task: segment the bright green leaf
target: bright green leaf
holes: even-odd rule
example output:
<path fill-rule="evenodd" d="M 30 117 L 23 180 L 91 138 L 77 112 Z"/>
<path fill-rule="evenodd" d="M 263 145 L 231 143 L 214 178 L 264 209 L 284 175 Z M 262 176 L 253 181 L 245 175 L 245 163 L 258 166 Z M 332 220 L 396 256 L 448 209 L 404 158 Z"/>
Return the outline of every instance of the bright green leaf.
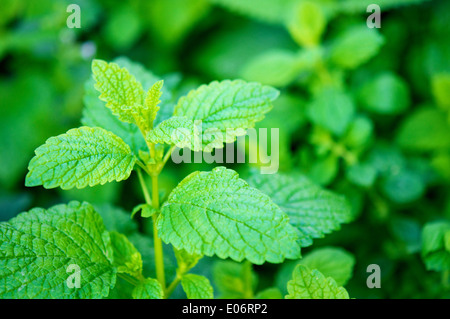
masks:
<path fill-rule="evenodd" d="M 294 271 L 292 280 L 288 284 L 288 290 L 289 294 L 284 298 L 289 299 L 349 299 L 348 293 L 343 287 L 339 287 L 334 279 L 330 277 L 325 277 L 322 273 L 317 270 L 311 270 L 307 267 L 303 265 L 298 265 Z"/>
<path fill-rule="evenodd" d="M 288 24 L 288 29 L 291 35 L 299 45 L 307 47 L 313 47 L 320 43 L 321 36 L 325 29 L 326 25 L 326 19 L 320 5 L 310 1 L 303 1 L 298 3 Z"/>
<path fill-rule="evenodd" d="M 333 63 L 343 68 L 350 69 L 354 69 L 367 61 L 377 54 L 384 41 L 384 39 L 380 33 L 375 29 L 371 29 L 364 25 L 356 26 L 346 29 L 344 32 L 337 36 L 330 49 L 330 58 Z"/>
<path fill-rule="evenodd" d="M 113 264 L 117 269 L 118 273 L 126 273 L 134 277 L 138 278 L 142 278 L 142 269 L 143 267 L 141 254 L 137 250 L 132 243 L 128 240 L 126 236 L 116 232 L 111 232 L 110 234 L 113 251 Z"/>
<path fill-rule="evenodd" d="M 310 51 L 303 51 L 300 53 L 295 53 L 288 50 L 280 49 L 273 49 L 275 50 L 265 51 L 248 62 L 244 67 L 241 73 L 243 78 L 249 81 L 253 81 L 268 85 L 272 85 L 278 87 L 289 85 L 292 82 L 304 71 L 310 71 L 314 66 L 316 56 Z"/>
<path fill-rule="evenodd" d="M 162 91 L 163 81 L 158 81 L 151 87 L 147 93 L 144 103 L 144 104 L 146 108 L 146 112 L 148 113 L 146 117 L 147 118 L 149 123 L 153 123 L 156 117 L 157 113 L 160 108 L 158 105 L 161 101 L 160 100 L 162 93 Z"/>
<path fill-rule="evenodd" d="M 313 250 L 300 260 L 300 263 L 306 266 L 310 269 L 318 269 L 325 277 L 332 277 L 338 285 L 342 286 L 346 284 L 353 274 L 353 269 L 355 262 L 354 256 L 341 248 L 331 247 L 324 247 Z"/>
<path fill-rule="evenodd" d="M 197 255 L 195 254 L 193 255 L 189 254 L 184 250 L 180 250 L 174 249 L 174 251 L 178 266 L 178 269 L 181 274 L 185 273 L 194 267 L 202 257 L 201 255 Z"/>
<path fill-rule="evenodd" d="M 162 289 L 161 285 L 156 279 L 148 278 L 143 281 L 140 282 L 134 289 L 132 293 L 132 297 L 135 299 L 163 299 L 164 297 L 164 293 Z"/>
<path fill-rule="evenodd" d="M 269 112 L 272 108 L 272 101 L 278 97 L 279 91 L 271 87 L 252 82 L 247 82 L 240 80 L 225 80 L 221 82 L 214 81 L 207 85 L 202 85 L 198 89 L 190 91 L 188 95 L 180 98 L 174 112 L 174 116 L 185 117 L 194 121 L 201 121 L 202 131 L 202 141 L 203 145 L 209 145 L 218 148 L 217 143 L 223 147 L 223 142 L 227 143 L 232 142 L 239 136 L 244 135 L 247 128 L 253 128 L 255 123 L 263 119 L 265 113 Z"/>
<path fill-rule="evenodd" d="M 126 68 L 121 68 L 117 63 L 108 63 L 102 60 L 93 60 L 92 67 L 93 76 L 96 82 L 97 83 L 93 86 L 101 93 L 99 97 L 101 100 L 106 102 L 106 107 L 110 108 L 113 114 L 119 117 L 120 120 L 129 123 L 137 123 L 133 115 L 133 109 L 141 108 L 144 103 L 144 91 L 142 85 L 136 79 Z"/>
<path fill-rule="evenodd" d="M 184 249 L 191 254 L 202 254 L 211 256 L 215 254 L 221 258 L 230 257 L 238 262 L 246 258 L 254 264 L 261 264 L 265 261 L 276 263 L 282 262 L 286 258 L 299 258 L 300 252 L 296 240 L 298 235 L 296 231 L 289 223 L 289 219 L 269 197 L 256 189 L 251 187 L 243 180 L 239 178 L 237 173 L 223 167 L 218 167 L 209 172 L 195 172 L 188 176 L 173 190 L 168 199 L 162 207 L 157 225 L 160 236 L 166 243 L 170 243 L 178 249 Z"/>
<path fill-rule="evenodd" d="M 293 174 L 255 175 L 249 179 L 249 183 L 271 197 L 274 202 L 289 216 L 289 222 L 301 231 L 300 242 L 301 246 L 311 246 L 313 238 L 322 238 L 326 234 L 339 229 L 341 224 L 351 221 L 352 215 L 348 201 L 344 197 L 323 189 L 317 186 L 301 175 Z"/>
<path fill-rule="evenodd" d="M 188 299 L 214 299 L 213 290 L 209 280 L 203 276 L 192 274 L 187 274 L 182 277 L 181 282 L 183 289 L 186 293 Z"/>
<path fill-rule="evenodd" d="M 139 205 L 138 205 L 133 209 L 131 214 L 131 218 L 133 218 L 135 214 L 141 211 L 141 217 L 146 218 L 148 218 L 155 214 L 157 211 L 152 205 L 146 204 L 141 204 Z"/>
<path fill-rule="evenodd" d="M 200 133 L 199 128 L 195 125 L 193 121 L 185 117 L 180 117 L 174 116 L 162 122 L 147 134 L 147 140 L 152 143 L 174 145 L 180 148 L 188 147 L 194 151 L 198 151 L 202 150 L 202 142 L 200 139 Z M 222 142 L 221 138 L 218 144 L 214 143 L 216 147 L 222 147 L 223 140 Z M 205 144 L 205 151 L 212 151 L 211 147 Z"/>
<path fill-rule="evenodd" d="M 101 217 L 96 213 L 91 205 L 74 201 L 66 205 L 58 205 L 46 210 L 39 208 L 35 208 L 12 219 L 7 223 L 0 223 L 0 298 L 99 298 L 106 297 L 116 281 L 116 271 L 112 264 L 112 251 L 109 234 L 105 229 Z M 69 276 L 74 275 L 79 270 L 80 288 L 69 288 L 70 284 L 76 284 L 76 279 L 72 280 Z"/>
<path fill-rule="evenodd" d="M 26 186 L 33 186 L 42 185 L 46 188 L 54 188 L 59 186 L 63 189 L 69 189 L 74 187 L 82 188 L 108 182 L 125 180 L 129 177 L 134 166 L 135 158 L 128 145 L 124 143 L 122 139 L 110 132 L 100 128 L 80 127 L 58 136 L 49 138 L 45 144 L 36 149 L 36 156 L 30 161 L 26 178 Z"/>
<path fill-rule="evenodd" d="M 129 145 L 136 156 L 140 150 L 146 148 L 146 144 L 144 138 L 138 128 L 135 124 L 127 123 L 121 121 L 105 106 L 105 102 L 101 101 L 98 97 L 98 92 L 95 90 L 94 85 L 95 81 L 91 77 L 85 84 L 84 106 L 81 123 L 86 126 L 95 127 L 101 127 L 113 133 L 122 138 L 125 143 Z"/>

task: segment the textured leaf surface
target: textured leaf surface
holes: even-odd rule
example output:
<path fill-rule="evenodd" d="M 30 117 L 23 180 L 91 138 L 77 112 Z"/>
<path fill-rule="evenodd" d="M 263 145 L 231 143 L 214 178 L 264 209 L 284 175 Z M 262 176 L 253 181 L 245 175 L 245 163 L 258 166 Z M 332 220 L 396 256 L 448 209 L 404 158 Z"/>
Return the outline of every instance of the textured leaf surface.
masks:
<path fill-rule="evenodd" d="M 98 91 L 95 90 L 94 85 L 95 81 L 92 79 L 87 80 L 85 84 L 84 106 L 81 123 L 86 126 L 95 127 L 100 127 L 112 132 L 124 140 L 124 142 L 129 145 L 132 151 L 137 155 L 139 150 L 142 150 L 146 148 L 146 144 L 144 138 L 136 125 L 134 124 L 123 122 L 108 109 L 103 101 L 98 98 Z"/>
<path fill-rule="evenodd" d="M 164 297 L 164 293 L 160 284 L 156 279 L 148 278 L 143 281 L 139 282 L 141 283 L 135 287 L 132 293 L 132 297 L 135 299 L 163 299 Z"/>
<path fill-rule="evenodd" d="M 45 144 L 36 149 L 36 155 L 29 163 L 29 172 L 26 177 L 26 186 L 33 186 L 42 185 L 46 188 L 52 188 L 60 186 L 63 190 L 75 187 L 82 188 L 113 181 L 120 181 L 128 178 L 134 166 L 135 159 L 128 145 L 124 143 L 122 139 L 112 133 L 100 128 L 81 127 L 76 129 L 71 129 L 67 133 L 48 139 Z"/>
<path fill-rule="evenodd" d="M 303 265 L 298 265 L 294 271 L 292 280 L 288 284 L 288 294 L 285 299 L 349 299 L 349 296 L 345 288 L 338 286 L 333 278 L 329 277 L 327 278 L 317 270 L 311 270 Z"/>
<path fill-rule="evenodd" d="M 317 186 L 301 175 L 294 175 L 274 174 L 272 175 L 254 175 L 249 179 L 249 183 L 271 197 L 274 202 L 289 216 L 291 224 L 298 228 L 301 232 L 300 241 L 301 246 L 311 246 L 313 238 L 320 238 L 329 233 L 340 228 L 340 224 L 351 221 L 351 212 L 350 207 L 345 198 L 323 189 Z"/>
<path fill-rule="evenodd" d="M 240 80 L 225 80 L 221 82 L 214 81 L 207 85 L 202 85 L 198 89 L 190 91 L 188 95 L 180 98 L 174 112 L 175 116 L 183 116 L 194 121 L 198 120 L 201 121 L 203 135 L 202 140 L 203 145 L 214 143 L 223 146 L 222 142 L 233 142 L 237 136 L 245 135 L 245 129 L 254 127 L 255 123 L 263 119 L 265 114 L 272 109 L 272 101 L 278 97 L 279 91 L 271 87 L 252 82 L 247 82 Z"/>
<path fill-rule="evenodd" d="M 117 269 L 118 273 L 126 273 L 139 279 L 142 275 L 143 264 L 141 255 L 134 246 L 127 238 L 127 237 L 119 233 L 115 232 L 111 232 L 110 234 L 113 251 L 113 264 Z"/>
<path fill-rule="evenodd" d="M 223 167 L 218 167 L 210 172 L 195 172 L 184 179 L 173 191 L 161 209 L 161 214 L 158 219 L 158 227 L 161 237 L 165 242 L 173 244 L 177 249 L 183 249 L 192 254 L 216 255 L 222 258 L 230 257 L 238 262 L 245 258 L 256 264 L 261 264 L 265 261 L 276 263 L 281 262 L 286 258 L 299 258 L 300 252 L 296 240 L 298 235 L 295 229 L 290 225 L 287 216 L 271 200 L 268 196 L 251 187 L 243 180 L 239 178 L 237 173 Z"/>
<path fill-rule="evenodd" d="M 136 108 L 143 105 L 144 99 L 144 91 L 141 84 L 136 79 L 126 68 L 121 68 L 117 63 L 110 63 L 100 60 L 94 60 L 92 63 L 92 68 L 93 76 L 96 82 L 95 88 L 101 93 L 99 97 L 101 100 L 106 102 L 106 107 L 110 108 L 113 113 L 122 121 L 130 123 L 136 123 L 132 113 L 133 108 Z"/>
<path fill-rule="evenodd" d="M 181 283 L 184 290 L 186 294 L 188 299 L 213 299 L 214 297 L 213 293 L 213 289 L 209 281 L 206 277 L 194 274 L 187 274 L 182 277 Z"/>
<path fill-rule="evenodd" d="M 196 151 L 200 151 L 202 147 L 199 130 L 192 120 L 185 117 L 179 117 L 175 116 L 162 122 L 147 134 L 147 140 L 154 143 L 174 145 L 180 148 L 188 147 L 192 150 Z M 221 143 L 217 145 L 220 147 Z"/>
<path fill-rule="evenodd" d="M 101 218 L 94 210 L 92 206 L 86 203 L 72 202 L 67 205 L 57 205 L 47 210 L 36 208 L 30 211 L 19 215 L 8 223 L 0 223 L 0 298 L 99 298 L 107 296 L 116 281 L 116 271 L 112 264 L 112 252 L 109 235 L 105 229 Z M 69 265 L 77 265 L 80 269 L 80 288 L 69 288 L 67 281 L 72 273 L 66 271 Z"/>
<path fill-rule="evenodd" d="M 161 102 L 160 97 L 161 99 L 162 93 L 163 81 L 158 81 L 148 90 L 144 103 L 144 119 L 146 119 L 148 123 L 153 123 L 156 117 L 157 113 L 160 108 L 158 104 Z"/>
<path fill-rule="evenodd" d="M 195 266 L 202 257 L 201 255 L 192 255 L 188 254 L 185 250 L 180 250 L 174 249 L 174 251 L 178 266 L 178 268 L 181 273 L 185 273 Z"/>

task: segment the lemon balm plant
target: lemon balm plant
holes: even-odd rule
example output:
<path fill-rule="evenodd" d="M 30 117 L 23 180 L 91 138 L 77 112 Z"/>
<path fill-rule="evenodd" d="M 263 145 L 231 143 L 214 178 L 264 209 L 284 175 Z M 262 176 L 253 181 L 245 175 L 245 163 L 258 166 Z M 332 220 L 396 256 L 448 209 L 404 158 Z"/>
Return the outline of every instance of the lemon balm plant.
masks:
<path fill-rule="evenodd" d="M 251 282 L 253 264 L 282 263 L 287 259 L 301 259 L 300 248 L 311 245 L 313 239 L 322 237 L 351 219 L 350 208 L 345 199 L 315 185 L 303 176 L 278 174 L 262 175 L 254 173 L 245 182 L 234 170 L 221 166 L 210 171 L 194 172 L 179 182 L 166 199 L 161 198 L 158 179 L 176 146 L 183 146 L 198 151 L 210 152 L 215 148 L 221 148 L 264 117 L 280 93 L 274 88 L 240 80 L 216 82 L 200 86 L 178 100 L 171 115 L 157 117 L 169 108 L 163 97 L 163 81 L 152 81 L 145 72 L 122 60 L 111 63 L 95 59 L 92 64 L 93 79 L 87 83 L 87 92 L 93 87 L 100 93 L 99 99 L 87 101 L 83 119 L 85 125 L 49 139 L 35 151 L 36 155 L 30 162 L 25 185 L 67 189 L 88 187 L 127 179 L 135 170 L 146 202 L 137 204 L 130 217 L 140 212 L 141 218 L 151 218 L 153 243 L 155 276 L 144 276 L 142 255 L 124 234 L 108 230 L 93 205 L 86 202 L 73 201 L 46 209 L 36 208 L 0 224 L 0 298 L 107 298 L 120 278 L 132 284 L 132 298 L 168 298 L 180 283 L 188 298 L 214 298 L 213 286 L 207 277 L 190 272 L 204 255 L 236 261 Z M 305 264 L 297 265 L 287 286 L 287 298 L 348 298 L 348 293 L 332 278 Z M 165 269 L 163 242 L 172 246 L 176 259 L 176 273 L 169 278 Z M 196 121 L 203 121 L 202 130 L 214 129 L 214 138 L 203 138 L 195 143 L 178 132 L 197 133 Z M 283 297 L 274 287 L 259 295 L 267 298 Z M 79 279 L 78 285 L 68 285 L 75 265 Z M 250 283 L 244 297 L 253 298 L 257 293 Z M 151 187 L 146 183 L 145 174 L 151 179 Z"/>

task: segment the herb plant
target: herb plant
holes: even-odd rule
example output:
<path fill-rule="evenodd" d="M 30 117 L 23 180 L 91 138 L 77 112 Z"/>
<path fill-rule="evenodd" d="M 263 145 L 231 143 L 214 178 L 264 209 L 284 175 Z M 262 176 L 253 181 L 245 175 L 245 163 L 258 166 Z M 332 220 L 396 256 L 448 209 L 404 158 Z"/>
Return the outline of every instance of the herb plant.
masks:
<path fill-rule="evenodd" d="M 240 80 L 215 82 L 200 86 L 179 99 L 171 116 L 155 124 L 162 97 L 163 80 L 157 81 L 146 87 L 127 70 L 116 64 L 94 59 L 92 66 L 94 85 L 113 125 L 101 126 L 81 126 L 61 135 L 49 138 L 44 145 L 37 148 L 30 163 L 25 186 L 42 186 L 48 189 L 59 187 L 65 189 L 91 187 L 113 181 L 126 180 L 135 170 L 146 202 L 138 204 L 130 216 L 140 213 L 143 218 L 151 218 L 152 224 L 155 277 L 144 276 L 142 256 L 133 244 L 121 233 L 107 230 L 100 216 L 92 205 L 75 201 L 46 209 L 36 208 L 0 225 L 2 280 L 0 295 L 5 298 L 94 298 L 107 297 L 116 284 L 118 276 L 133 285 L 132 298 L 168 298 L 180 282 L 188 298 L 213 298 L 213 288 L 206 277 L 189 272 L 203 256 L 215 256 L 244 263 L 247 278 L 252 276 L 252 264 L 281 263 L 286 259 L 297 259 L 301 258 L 300 247 L 312 245 L 312 239 L 321 237 L 349 221 L 351 216 L 349 206 L 343 197 L 321 189 L 302 176 L 253 174 L 247 183 L 232 169 L 219 166 L 210 171 L 195 172 L 183 179 L 163 201 L 160 195 L 158 178 L 176 146 L 181 145 L 196 151 L 212 152 L 214 148 L 223 148 L 225 142 L 233 142 L 238 135 L 253 127 L 272 107 L 272 102 L 280 93 L 272 87 Z M 349 297 L 344 288 L 338 286 L 332 277 L 327 278 L 317 270 L 302 265 L 295 269 L 293 280 L 288 283 L 288 298 L 313 297 Z M 216 128 L 216 138 L 203 138 L 195 142 L 180 138 L 176 131 L 182 128 L 195 133 L 195 120 L 203 120 L 202 134 L 210 128 Z M 172 278 L 166 278 L 163 243 L 172 245 L 177 262 L 176 275 Z M 67 269 L 73 265 L 78 268 L 79 280 L 78 287 L 69 286 Z M 135 150 L 124 141 L 137 140 L 146 146 Z M 94 113 L 88 113 L 89 121 L 105 121 Z M 244 291 L 247 297 L 253 297 L 255 292 L 251 286 Z M 152 181 L 150 191 L 143 174 L 148 175 Z M 128 132 L 118 131 L 119 125 L 126 125 Z M 114 132 L 123 132 L 123 139 Z M 281 295 L 276 289 L 271 294 Z"/>
<path fill-rule="evenodd" d="M 141 0 L 119 3 L 101 0 L 80 0 L 81 28 L 67 26 L 69 0 L 24 1 L 2 0 L 0 27 L 0 298 L 141 298 L 148 297 L 191 298 L 199 295 L 218 298 L 305 298 L 346 297 L 343 286 L 351 298 L 450 298 L 450 129 L 450 1 L 443 0 Z M 242 134 L 278 129 L 279 171 L 275 174 L 261 174 L 274 143 L 271 134 L 266 148 L 250 139 L 240 145 Z M 237 154 L 260 159 L 243 163 L 208 163 L 231 145 Z M 374 3 L 380 6 L 379 28 L 370 23 Z M 378 268 L 378 285 L 372 287 L 371 275 Z"/>

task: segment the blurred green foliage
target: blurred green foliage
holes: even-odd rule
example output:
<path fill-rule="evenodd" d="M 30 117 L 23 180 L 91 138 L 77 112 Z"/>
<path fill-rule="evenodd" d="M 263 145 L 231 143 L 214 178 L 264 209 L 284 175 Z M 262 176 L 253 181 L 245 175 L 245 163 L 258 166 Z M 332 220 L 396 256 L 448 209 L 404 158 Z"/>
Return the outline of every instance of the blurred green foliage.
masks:
<path fill-rule="evenodd" d="M 241 78 L 275 86 L 282 92 L 273 109 L 258 126 L 280 128 L 280 169 L 285 172 L 302 172 L 317 183 L 346 195 L 351 202 L 356 220 L 339 231 L 315 242 L 315 246 L 303 250 L 305 266 L 320 268 L 325 264 L 334 269 L 321 268 L 329 277 L 335 272 L 353 298 L 450 298 L 450 2 L 443 0 L 379 0 L 382 16 L 380 29 L 368 29 L 366 8 L 372 1 L 346 0 L 162 0 L 118 2 L 109 0 L 84 0 L 38 1 L 2 0 L 0 14 L 0 221 L 36 206 L 48 207 L 56 203 L 76 199 L 95 203 L 108 229 L 126 233 L 143 256 L 145 273 L 154 273 L 152 240 L 147 234 L 150 227 L 144 220 L 132 221 L 126 216 L 142 198 L 135 176 L 123 185 L 113 183 L 88 189 L 64 191 L 24 188 L 24 179 L 33 151 L 48 138 L 83 124 L 93 125 L 89 112 L 102 112 L 90 78 L 90 63 L 95 57 L 125 65 L 139 78 L 139 68 L 145 67 L 152 75 L 143 71 L 141 81 L 150 84 L 161 78 L 165 79 L 165 109 L 160 114 L 170 114 L 173 101 L 198 84 L 216 80 Z M 297 262 L 253 267 L 204 257 L 193 271 L 214 279 L 216 296 L 248 297 L 244 286 L 248 284 L 261 293 L 257 297 L 279 297 Z M 170 165 L 160 178 L 164 198 L 188 172 L 203 168 L 207 164 Z M 368 289 L 366 267 L 373 263 L 381 265 L 382 289 Z M 68 29 L 66 6 L 75 2 L 81 7 L 81 29 Z M 103 127 L 122 125 L 116 131 L 130 129 L 105 113 Z M 129 297 L 125 282 L 119 282 L 114 297 Z M 175 264 L 172 252 L 168 250 L 166 265 Z M 181 288 L 177 288 L 174 297 L 184 297 Z M 326 261 L 332 255 L 335 269 Z M 128 141 L 136 146 L 142 141 Z"/>

